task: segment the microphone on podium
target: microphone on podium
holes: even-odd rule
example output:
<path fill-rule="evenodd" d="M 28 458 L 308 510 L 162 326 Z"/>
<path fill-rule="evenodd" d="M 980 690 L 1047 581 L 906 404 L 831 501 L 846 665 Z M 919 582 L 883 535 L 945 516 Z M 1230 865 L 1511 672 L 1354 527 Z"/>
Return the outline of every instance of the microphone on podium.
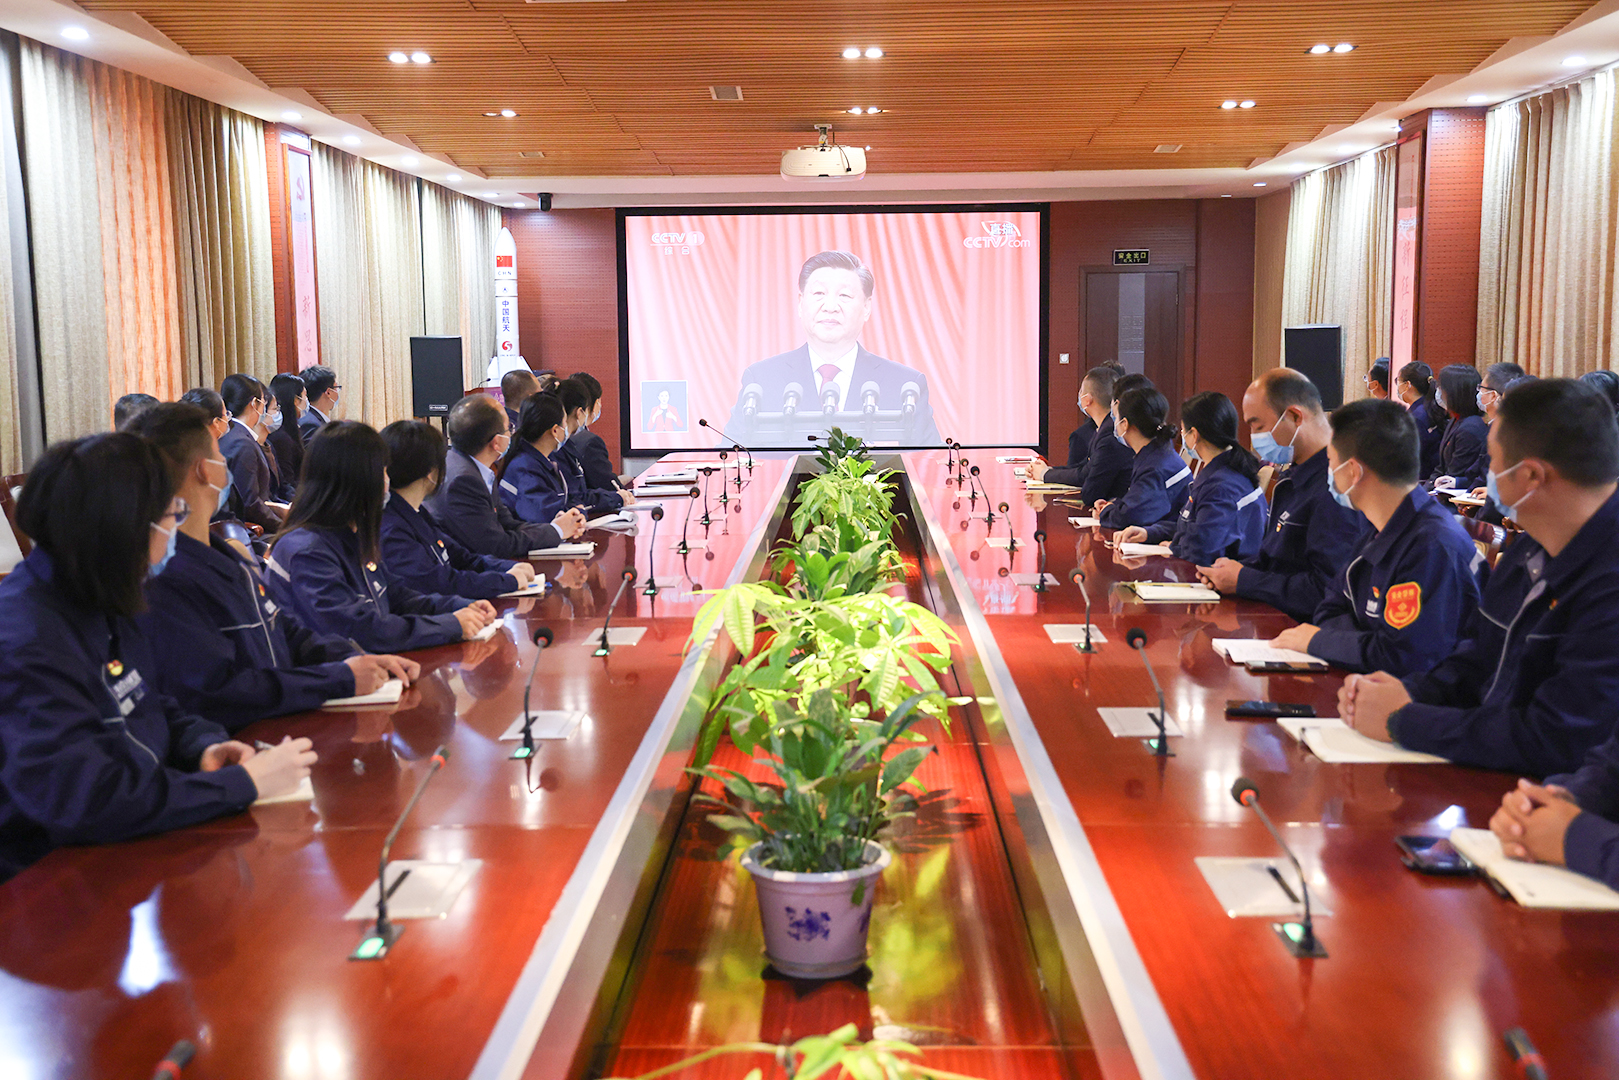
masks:
<path fill-rule="evenodd" d="M 756 415 L 760 407 L 762 395 L 762 387 L 757 383 L 750 383 L 744 389 L 742 399 L 742 411 L 744 416 L 750 418 Z M 708 426 L 706 420 L 699 420 L 700 425 Z"/>
<path fill-rule="evenodd" d="M 601 633 L 599 644 L 593 655 L 600 657 L 605 657 L 610 654 L 611 650 L 609 643 L 609 629 L 612 617 L 617 604 L 626 589 L 636 580 L 637 572 L 634 568 L 626 568 L 621 574 L 621 583 L 618 590 L 609 606 Z"/>
<path fill-rule="evenodd" d="M 521 745 L 511 754 L 509 760 L 525 760 L 533 756 L 535 749 L 532 734 L 532 713 L 530 709 L 530 694 L 540 658 L 546 647 L 552 644 L 554 636 L 550 628 L 541 626 L 535 629 L 530 636 L 537 648 L 524 689 L 522 706 L 523 710 L 523 736 Z"/>
<path fill-rule="evenodd" d="M 802 386 L 796 382 L 789 382 L 784 389 L 782 411 L 784 415 L 789 416 L 796 415 L 802 398 L 803 390 Z"/>
<path fill-rule="evenodd" d="M 1272 927 L 1293 956 L 1300 958 L 1326 958 L 1328 954 L 1313 930 L 1308 884 L 1299 861 L 1292 850 L 1282 837 L 1260 803 L 1258 788 L 1246 778 L 1238 777 L 1231 789 L 1232 796 L 1240 805 L 1253 809 L 1291 863 L 1299 879 L 1303 911 L 1303 923 L 1275 923 Z M 1291 893 L 1273 867 L 1271 872 L 1283 889 Z"/>
<path fill-rule="evenodd" d="M 355 960 L 383 959 L 404 929 L 387 918 L 387 902 L 393 890 L 397 889 L 410 871 L 402 870 L 396 877 L 390 888 L 386 880 L 386 871 L 391 848 L 408 817 L 425 791 L 430 781 L 446 763 L 449 752 L 446 745 L 441 745 L 434 751 L 427 770 L 382 845 L 379 861 L 377 912 L 375 923 L 349 958 Z"/>
<path fill-rule="evenodd" d="M 1076 566 L 1070 575 L 1070 579 L 1080 590 L 1084 603 L 1085 610 L 1084 615 L 1085 622 L 1083 643 L 1075 646 L 1077 650 L 1084 653 L 1091 653 L 1097 651 L 1092 641 L 1091 601 L 1086 584 L 1086 576 L 1081 566 Z"/>
<path fill-rule="evenodd" d="M 1126 643 L 1140 655 L 1156 693 L 1158 701 L 1158 711 L 1153 717 L 1158 730 L 1157 740 L 1148 740 L 1149 747 L 1158 757 L 1175 756 L 1168 748 L 1166 733 L 1166 725 L 1167 715 L 1164 695 L 1151 663 L 1146 654 L 1147 634 L 1139 628 L 1131 628 L 1126 635 Z"/>
<path fill-rule="evenodd" d="M 878 409 L 880 390 L 878 383 L 869 380 L 861 387 L 862 412 L 869 416 L 875 414 Z"/>
<path fill-rule="evenodd" d="M 907 381 L 901 387 L 901 412 L 903 417 L 908 420 L 914 417 L 919 407 L 920 389 L 919 385 L 913 381 Z"/>
<path fill-rule="evenodd" d="M 647 585 L 643 591 L 646 596 L 656 596 L 660 590 L 655 580 L 655 567 L 657 526 L 664 516 L 664 509 L 661 503 L 653 506 L 649 514 L 653 523 L 648 551 L 649 576 Z"/>
<path fill-rule="evenodd" d="M 1047 558 L 1045 545 L 1046 535 L 1044 529 L 1036 529 L 1033 535 L 1034 539 L 1038 546 L 1039 553 L 1037 579 L 1033 591 L 1040 592 L 1047 591 L 1044 579 Z"/>

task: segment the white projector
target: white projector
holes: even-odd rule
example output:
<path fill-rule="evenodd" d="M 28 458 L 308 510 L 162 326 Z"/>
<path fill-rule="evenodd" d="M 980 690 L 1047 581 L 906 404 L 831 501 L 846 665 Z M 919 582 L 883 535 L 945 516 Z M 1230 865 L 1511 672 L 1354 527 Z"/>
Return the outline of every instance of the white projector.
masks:
<path fill-rule="evenodd" d="M 819 145 L 802 146 L 782 153 L 779 175 L 788 180 L 829 181 L 850 181 L 862 179 L 866 172 L 865 150 L 860 147 L 823 143 Z"/>

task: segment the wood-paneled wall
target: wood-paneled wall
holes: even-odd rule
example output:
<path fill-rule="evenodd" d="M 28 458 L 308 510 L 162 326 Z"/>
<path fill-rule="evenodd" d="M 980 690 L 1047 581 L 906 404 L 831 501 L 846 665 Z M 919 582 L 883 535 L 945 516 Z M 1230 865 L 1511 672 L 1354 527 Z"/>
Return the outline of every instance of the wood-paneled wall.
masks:
<path fill-rule="evenodd" d="M 1290 219 L 1291 189 L 1285 188 L 1255 200 L 1253 336 L 1253 375 L 1281 365 L 1283 344 L 1282 317 L 1287 237 Z"/>
<path fill-rule="evenodd" d="M 1172 406 L 1196 390 L 1216 389 L 1239 401 L 1253 371 L 1254 256 L 1254 200 L 1213 199 L 1054 203 L 1051 222 L 1048 453 L 1065 457 L 1067 436 L 1076 424 L 1075 402 L 1085 359 L 1079 284 L 1083 267 L 1110 265 L 1113 248 L 1150 248 L 1153 265 L 1182 268 L 1181 357 L 1182 385 L 1172 396 Z M 613 209 L 507 212 L 517 251 L 520 347 L 532 367 L 564 373 L 587 370 L 600 380 L 606 394 L 602 421 L 594 428 L 619 460 L 619 395 L 615 217 Z M 1056 360 L 1065 351 L 1071 360 L 1065 367 Z"/>

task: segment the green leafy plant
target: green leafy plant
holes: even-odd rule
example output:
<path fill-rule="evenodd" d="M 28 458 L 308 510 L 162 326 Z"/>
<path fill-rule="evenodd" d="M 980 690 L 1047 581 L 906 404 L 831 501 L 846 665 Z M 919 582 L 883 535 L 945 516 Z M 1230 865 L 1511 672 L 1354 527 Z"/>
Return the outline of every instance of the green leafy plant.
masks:
<path fill-rule="evenodd" d="M 699 797 L 722 808 L 709 820 L 732 835 L 732 846 L 742 851 L 758 844 L 757 863 L 773 869 L 806 874 L 858 869 L 865 864 L 866 847 L 898 817 L 915 813 L 915 796 L 902 789 L 917 768 L 932 748 L 912 745 L 889 756 L 922 715 L 916 708 L 925 695 L 912 695 L 879 721 L 853 719 L 847 697 L 823 688 L 811 694 L 802 713 L 786 702 L 776 704 L 776 723 L 765 736 L 766 759 L 780 786 L 757 783 L 738 771 L 710 766 L 690 770 L 721 785 L 723 797 L 702 793 Z M 857 887 L 853 902 L 861 903 L 864 881 Z"/>
<path fill-rule="evenodd" d="M 863 532 L 850 521 L 840 520 L 813 528 L 797 542 L 785 541 L 774 552 L 774 569 L 790 591 L 814 600 L 830 599 L 846 595 L 879 591 L 902 576 L 903 564 L 896 546 L 889 534 Z"/>
<path fill-rule="evenodd" d="M 846 1076 L 854 1080 L 974 1080 L 963 1075 L 930 1068 L 910 1058 L 920 1057 L 921 1051 L 912 1044 L 897 1040 L 874 1040 L 860 1044 L 856 1025 L 850 1023 L 824 1035 L 807 1036 L 791 1044 L 740 1042 L 714 1047 L 670 1065 L 623 1080 L 651 1080 L 674 1075 L 711 1059 L 738 1054 L 768 1054 L 791 1080 L 816 1080 L 824 1076 Z M 763 1069 L 755 1067 L 745 1075 L 744 1080 L 763 1080 Z"/>
<path fill-rule="evenodd" d="M 893 472 L 878 472 L 874 463 L 867 459 L 844 458 L 822 473 L 804 480 L 796 494 L 792 522 L 793 535 L 802 539 L 814 527 L 845 521 L 868 537 L 874 533 L 890 537 L 896 517 L 893 511 L 895 489 L 892 480 Z"/>
<path fill-rule="evenodd" d="M 857 436 L 847 434 L 837 427 L 831 427 L 816 458 L 823 468 L 829 470 L 845 460 L 866 460 L 869 456 L 869 451 L 864 441 Z"/>

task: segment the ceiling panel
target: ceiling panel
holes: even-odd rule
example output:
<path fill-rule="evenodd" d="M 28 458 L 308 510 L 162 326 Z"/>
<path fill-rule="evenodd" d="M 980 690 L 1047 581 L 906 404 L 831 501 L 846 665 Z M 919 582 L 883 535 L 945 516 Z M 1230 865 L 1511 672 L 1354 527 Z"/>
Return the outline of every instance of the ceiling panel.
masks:
<path fill-rule="evenodd" d="M 831 122 L 841 140 L 871 146 L 872 169 L 890 173 L 1013 170 L 1242 167 L 1361 117 L 1374 103 L 1403 100 L 1435 75 L 1465 74 L 1513 37 L 1552 34 L 1593 5 L 1587 0 L 1238 0 L 1234 2 L 1019 0 L 900 0 L 793 6 L 770 0 L 629 0 L 619 3 L 531 3 L 509 0 L 79 0 L 90 11 L 133 11 L 195 56 L 230 56 L 270 87 L 303 90 L 333 113 L 359 115 L 381 132 L 492 176 L 773 174 L 781 149 L 812 140 L 814 123 Z M 386 53 L 421 49 L 433 55 L 432 65 L 392 65 Z M 877 44 L 887 52 L 881 60 L 843 60 L 842 48 Z M 1317 41 L 1356 43 L 1348 55 L 1308 56 Z M 741 85 L 743 102 L 711 101 L 710 84 Z M 1222 111 L 1226 98 L 1256 100 L 1255 109 Z M 853 106 L 882 106 L 882 115 L 855 117 L 846 111 Z M 1177 154 L 1154 154 L 1159 143 L 1181 143 Z M 516 109 L 517 119 L 482 116 L 500 108 Z"/>

